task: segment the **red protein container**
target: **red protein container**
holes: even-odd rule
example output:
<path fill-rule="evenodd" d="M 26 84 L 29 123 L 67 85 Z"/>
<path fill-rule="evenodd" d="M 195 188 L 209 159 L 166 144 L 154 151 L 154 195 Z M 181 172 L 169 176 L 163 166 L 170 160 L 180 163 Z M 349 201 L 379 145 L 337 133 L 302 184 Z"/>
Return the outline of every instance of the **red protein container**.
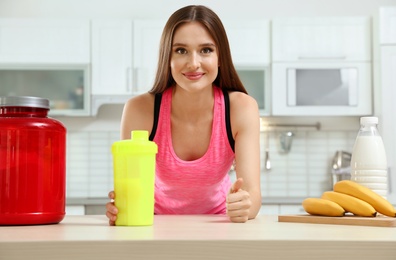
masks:
<path fill-rule="evenodd" d="M 49 100 L 36 97 L 17 96 L 9 97 L 0 97 L 0 225 L 23 225 L 59 223 L 65 217 L 65 205 L 66 137 L 66 129 L 62 123 L 47 116 L 49 109 Z"/>

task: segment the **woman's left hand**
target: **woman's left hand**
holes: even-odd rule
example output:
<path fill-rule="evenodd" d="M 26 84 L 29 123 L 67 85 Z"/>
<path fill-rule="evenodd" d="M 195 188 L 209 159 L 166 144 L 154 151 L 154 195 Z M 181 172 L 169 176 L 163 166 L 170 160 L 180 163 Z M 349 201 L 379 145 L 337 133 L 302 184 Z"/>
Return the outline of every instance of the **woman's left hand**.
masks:
<path fill-rule="evenodd" d="M 252 204 L 249 193 L 241 188 L 243 184 L 243 178 L 238 178 L 234 183 L 231 188 L 226 201 L 227 214 L 232 222 L 245 223 L 249 218 L 249 211 Z"/>

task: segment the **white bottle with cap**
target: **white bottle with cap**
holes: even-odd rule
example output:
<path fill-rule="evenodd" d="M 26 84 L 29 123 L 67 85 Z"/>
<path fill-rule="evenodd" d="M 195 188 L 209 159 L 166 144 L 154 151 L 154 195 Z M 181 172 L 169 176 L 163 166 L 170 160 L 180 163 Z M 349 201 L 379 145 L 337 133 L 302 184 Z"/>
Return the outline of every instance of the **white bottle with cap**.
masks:
<path fill-rule="evenodd" d="M 388 178 L 386 154 L 383 141 L 377 129 L 378 121 L 378 117 L 361 117 L 360 122 L 361 127 L 359 131 L 353 148 L 351 160 L 351 180 L 369 188 L 385 198 L 386 198 L 388 191 Z"/>

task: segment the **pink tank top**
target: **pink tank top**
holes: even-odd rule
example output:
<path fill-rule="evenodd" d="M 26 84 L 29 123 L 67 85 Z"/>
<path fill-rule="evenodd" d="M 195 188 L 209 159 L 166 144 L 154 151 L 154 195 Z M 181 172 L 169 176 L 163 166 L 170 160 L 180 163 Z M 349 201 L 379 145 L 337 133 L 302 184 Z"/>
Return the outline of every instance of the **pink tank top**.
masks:
<path fill-rule="evenodd" d="M 155 200 L 155 214 L 226 214 L 226 197 L 229 191 L 231 184 L 228 173 L 234 160 L 234 153 L 228 140 L 225 117 L 225 103 L 223 93 L 220 88 L 214 86 L 214 109 L 212 130 L 212 134 L 207 152 L 201 158 L 191 161 L 186 161 L 182 160 L 176 155 L 172 145 L 171 126 L 171 110 L 172 88 L 168 88 L 162 95 L 162 98 L 158 120 L 157 128 L 155 133 L 154 140 L 158 146 L 158 152 L 156 159 Z"/>

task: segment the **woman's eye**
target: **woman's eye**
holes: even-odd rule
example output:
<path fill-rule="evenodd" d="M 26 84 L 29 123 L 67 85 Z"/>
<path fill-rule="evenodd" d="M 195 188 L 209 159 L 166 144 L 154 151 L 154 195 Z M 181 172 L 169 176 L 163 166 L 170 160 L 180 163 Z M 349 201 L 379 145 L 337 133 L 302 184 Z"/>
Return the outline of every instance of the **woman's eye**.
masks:
<path fill-rule="evenodd" d="M 208 54 L 213 52 L 213 49 L 211 48 L 204 48 L 204 50 L 203 48 L 201 52 L 205 54 Z"/>
<path fill-rule="evenodd" d="M 181 54 L 186 54 L 187 53 L 186 49 L 182 48 L 178 48 L 174 51 L 176 51 L 176 53 Z"/>

